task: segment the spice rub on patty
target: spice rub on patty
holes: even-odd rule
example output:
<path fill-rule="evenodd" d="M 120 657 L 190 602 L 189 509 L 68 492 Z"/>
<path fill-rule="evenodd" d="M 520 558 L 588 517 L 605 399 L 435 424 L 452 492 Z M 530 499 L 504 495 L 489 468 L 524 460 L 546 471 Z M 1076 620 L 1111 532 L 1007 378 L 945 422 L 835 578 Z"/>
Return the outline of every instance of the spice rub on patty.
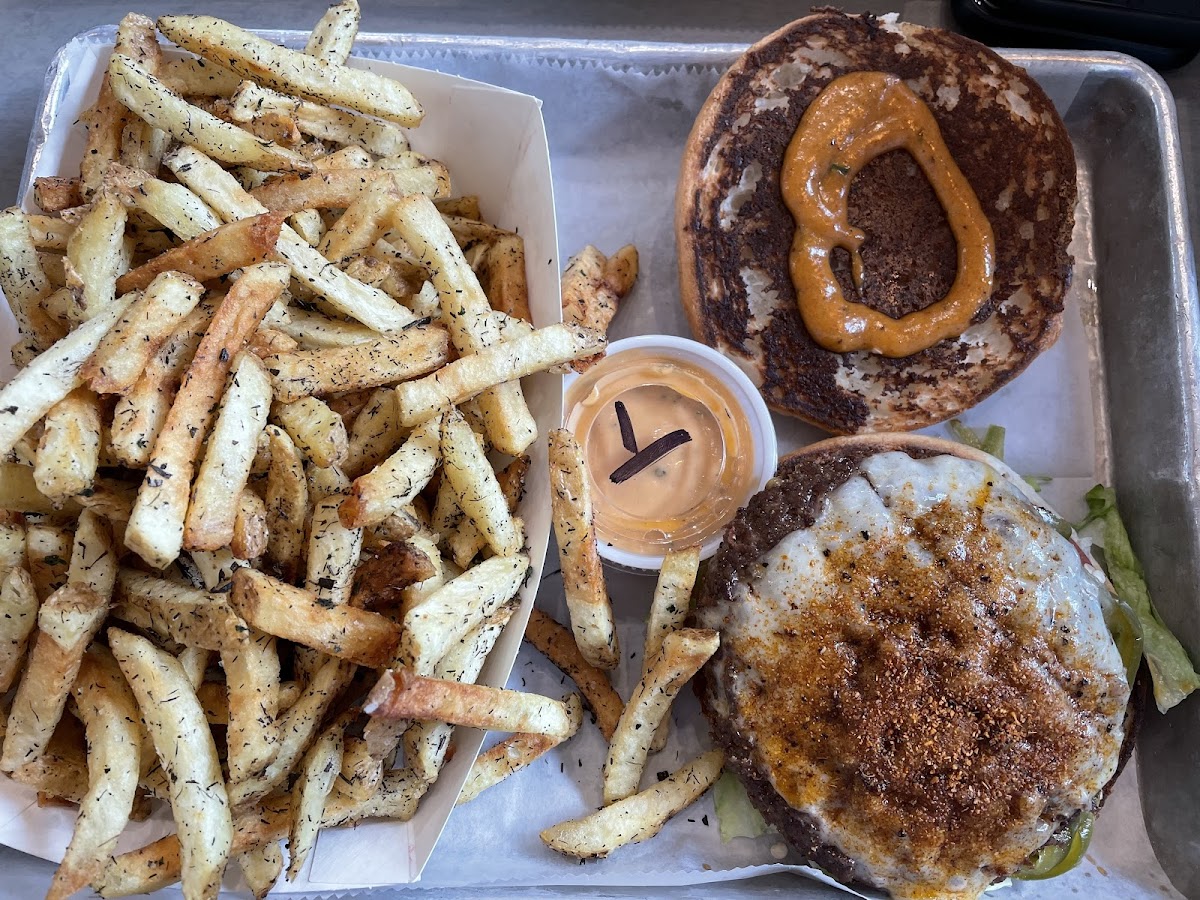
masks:
<path fill-rule="evenodd" d="M 1054 531 L 999 466 L 944 453 L 945 442 L 906 437 L 827 441 L 782 462 L 777 478 L 738 515 L 709 571 L 695 615 L 700 625 L 721 629 L 723 646 L 702 672 L 701 699 L 715 736 L 758 807 L 800 853 L 838 878 L 883 887 L 897 897 L 976 896 L 993 881 L 1010 873 L 1078 811 L 1090 807 L 1118 770 L 1131 694 L 1122 662 L 1103 619 L 1109 595 L 1072 544 Z"/>

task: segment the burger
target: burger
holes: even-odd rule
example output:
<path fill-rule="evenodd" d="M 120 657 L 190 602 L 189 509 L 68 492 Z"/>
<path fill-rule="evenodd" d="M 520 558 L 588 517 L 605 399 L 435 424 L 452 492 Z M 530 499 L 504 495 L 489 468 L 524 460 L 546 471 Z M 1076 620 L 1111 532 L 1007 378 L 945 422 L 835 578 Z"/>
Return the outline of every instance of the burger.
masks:
<path fill-rule="evenodd" d="M 1071 140 L 1050 99 L 1028 73 L 980 44 L 947 31 L 824 10 L 790 24 L 748 49 L 719 80 L 698 116 L 683 155 L 676 197 L 676 229 L 681 296 L 694 336 L 737 361 L 759 387 L 771 408 L 838 434 L 910 430 L 955 416 L 1010 381 L 1058 338 L 1072 266 L 1070 243 L 1076 197 L 1076 172 Z M 838 310 L 835 326 L 852 337 L 862 324 L 911 337 L 940 314 L 940 305 L 969 286 L 971 302 L 952 326 L 890 348 L 824 338 L 810 313 Z M 880 115 L 893 131 L 893 141 L 869 144 Z M 791 196 L 787 191 L 789 167 L 808 170 Z M 810 277 L 797 277 L 797 260 L 814 253 L 817 244 Z M 886 95 L 905 98 L 905 107 L 875 103 Z M 853 126 L 863 107 L 879 114 Z"/>
<path fill-rule="evenodd" d="M 782 459 L 775 478 L 738 513 L 710 565 L 693 614 L 698 626 L 720 630 L 721 648 L 700 673 L 697 689 L 715 741 L 757 808 L 801 856 L 840 881 L 884 889 L 897 898 L 977 897 L 989 884 L 1018 872 L 1046 874 L 1084 835 L 1131 750 L 1141 697 L 1108 625 L 1120 608 L 1101 571 L 1024 482 L 1000 461 L 963 445 L 914 435 L 868 435 L 827 439 Z"/>

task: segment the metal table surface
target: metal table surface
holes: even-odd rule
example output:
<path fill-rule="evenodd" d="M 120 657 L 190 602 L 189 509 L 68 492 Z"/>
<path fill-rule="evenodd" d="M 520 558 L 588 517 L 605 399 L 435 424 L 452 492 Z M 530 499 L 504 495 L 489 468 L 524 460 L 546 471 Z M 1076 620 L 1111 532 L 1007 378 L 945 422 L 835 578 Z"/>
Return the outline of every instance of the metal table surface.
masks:
<path fill-rule="evenodd" d="M 740 0 L 736 5 L 719 0 L 666 0 L 652 4 L 637 0 L 427 0 L 423 2 L 363 0 L 363 30 L 378 32 L 409 31 L 443 33 L 625 38 L 653 40 L 752 41 L 802 13 L 805 6 L 774 0 Z M 0 146 L 0 201 L 14 203 L 45 70 L 56 50 L 75 34 L 100 24 L 115 23 L 132 8 L 151 16 L 169 12 L 203 12 L 227 18 L 245 27 L 307 28 L 332 0 L 268 0 L 252 4 L 239 0 L 206 0 L 202 4 L 123 0 L 0 0 L 0 120 L 7 125 Z M 1192 234 L 1200 233 L 1200 57 L 1187 66 L 1164 75 L 1178 106 Z M 42 896 L 49 884 L 53 865 L 0 846 L 0 899 Z M 954 28 L 947 0 L 905 0 L 889 3 L 842 0 L 837 5 L 851 12 L 896 10 L 905 21 Z M 760 897 L 786 895 L 793 878 L 777 874 L 739 885 L 709 885 L 657 891 L 661 895 L 696 897 L 731 894 Z M 472 896 L 536 896 L 540 891 L 462 891 L 394 889 L 371 892 L 372 897 L 442 898 Z M 643 890 L 608 888 L 588 896 L 640 897 Z"/>

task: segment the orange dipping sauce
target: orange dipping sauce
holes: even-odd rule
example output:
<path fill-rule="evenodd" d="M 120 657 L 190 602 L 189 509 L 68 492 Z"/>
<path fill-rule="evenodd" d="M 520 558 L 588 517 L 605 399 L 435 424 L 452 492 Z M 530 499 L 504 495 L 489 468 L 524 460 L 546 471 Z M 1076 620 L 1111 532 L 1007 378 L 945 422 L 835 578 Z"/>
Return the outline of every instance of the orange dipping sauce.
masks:
<path fill-rule="evenodd" d="M 751 429 L 731 391 L 717 377 L 695 364 L 656 350 L 628 350 L 604 359 L 571 384 L 567 391 L 568 427 L 574 433 L 585 453 L 591 474 L 597 538 L 630 553 L 657 554 L 701 543 L 719 532 L 756 488 Z M 635 455 L 626 445 L 617 413 L 617 402 L 624 404 L 638 451 L 681 429 L 691 437 L 619 484 L 610 476 Z"/>

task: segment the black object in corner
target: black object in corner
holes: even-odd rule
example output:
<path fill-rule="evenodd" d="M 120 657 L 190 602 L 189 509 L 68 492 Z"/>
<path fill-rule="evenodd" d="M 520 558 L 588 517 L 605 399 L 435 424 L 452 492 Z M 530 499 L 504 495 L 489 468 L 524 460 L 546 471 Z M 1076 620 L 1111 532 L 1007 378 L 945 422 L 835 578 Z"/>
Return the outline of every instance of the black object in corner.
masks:
<path fill-rule="evenodd" d="M 1138 57 L 1155 68 L 1168 69 L 1183 65 L 1195 56 L 1200 46 L 1200 2 L 1196 0 L 951 0 L 951 6 L 956 19 L 968 35 L 994 46 L 1026 46 L 1119 51 Z"/>

